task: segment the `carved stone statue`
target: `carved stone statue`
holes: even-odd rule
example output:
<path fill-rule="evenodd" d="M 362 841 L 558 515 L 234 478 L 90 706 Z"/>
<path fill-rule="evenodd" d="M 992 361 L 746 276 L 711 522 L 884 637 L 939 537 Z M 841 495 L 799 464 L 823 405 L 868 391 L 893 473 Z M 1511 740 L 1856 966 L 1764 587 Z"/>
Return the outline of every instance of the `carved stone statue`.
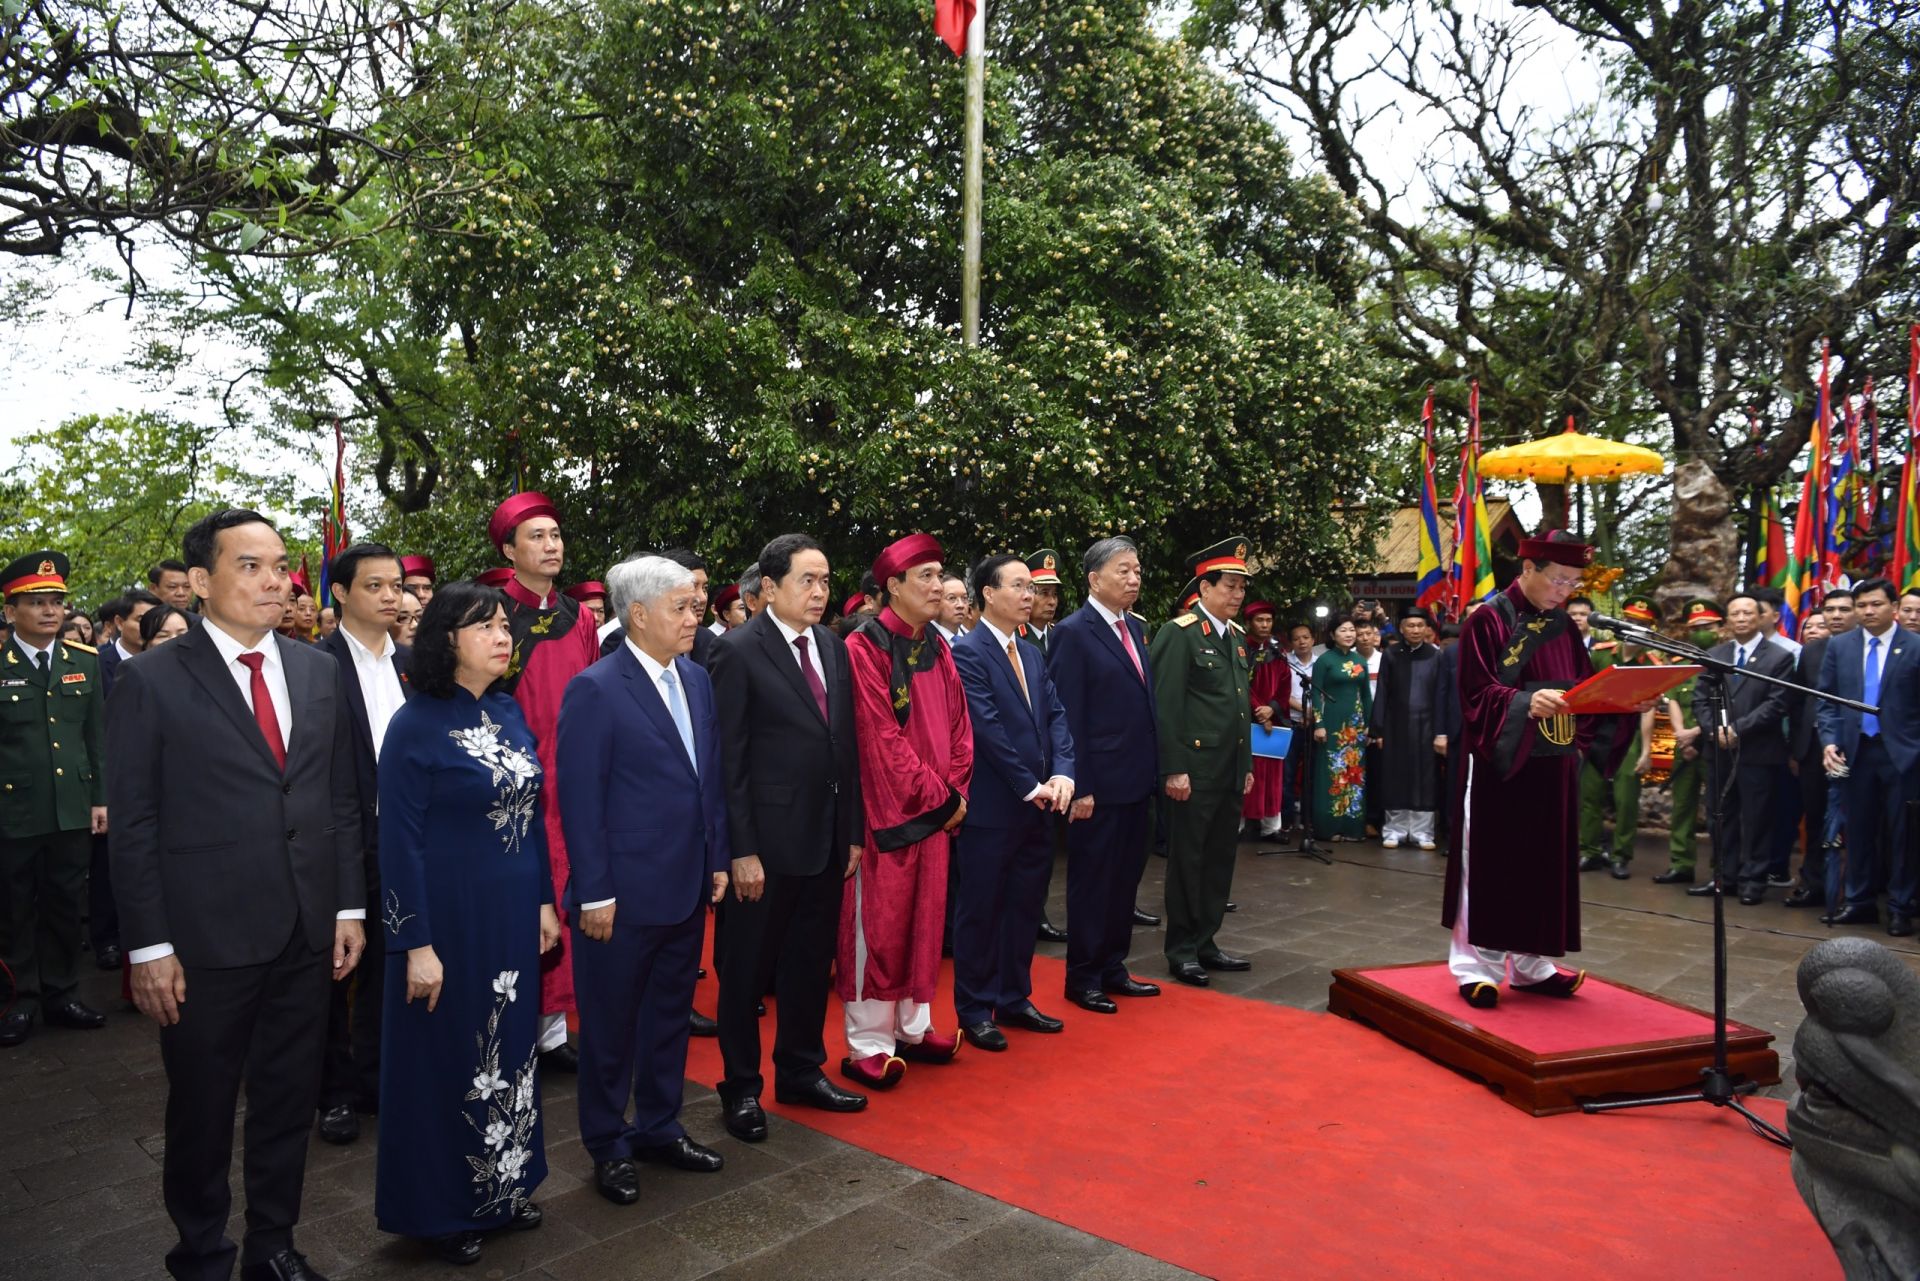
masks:
<path fill-rule="evenodd" d="M 1788 1113 L 1788 1129 L 1795 1145 L 1791 1168 L 1798 1190 L 1831 1241 L 1847 1276 L 1854 1281 L 1911 1281 L 1920 1276 L 1920 978 L 1890 951 L 1867 939 L 1847 937 L 1820 942 L 1799 964 L 1796 983 L 1807 1014 L 1793 1041 L 1800 1090 Z"/>

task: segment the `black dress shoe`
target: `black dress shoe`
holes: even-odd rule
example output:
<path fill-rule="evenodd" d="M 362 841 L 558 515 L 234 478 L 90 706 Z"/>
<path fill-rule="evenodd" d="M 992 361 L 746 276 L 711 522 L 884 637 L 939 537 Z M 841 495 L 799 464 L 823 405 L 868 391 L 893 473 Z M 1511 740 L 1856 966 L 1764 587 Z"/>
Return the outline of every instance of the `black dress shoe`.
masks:
<path fill-rule="evenodd" d="M 542 1051 L 537 1055 L 541 1069 L 546 1072 L 579 1073 L 579 1058 L 577 1050 L 569 1043 L 563 1043 L 553 1049 Z"/>
<path fill-rule="evenodd" d="M 766 1140 L 768 1132 L 765 1114 L 756 1096 L 746 1095 L 731 1102 L 723 1103 L 723 1122 L 729 1134 L 743 1142 L 760 1142 Z"/>
<path fill-rule="evenodd" d="M 81 1030 L 97 1030 L 105 1027 L 107 1021 L 105 1013 L 94 1010 L 75 999 L 68 997 L 42 1006 L 41 1019 L 47 1026 Z"/>
<path fill-rule="evenodd" d="M 1628 880 L 1631 876 L 1629 861 L 1622 859 L 1615 859 L 1609 861 L 1609 871 L 1613 879 L 1620 880 Z"/>
<path fill-rule="evenodd" d="M 509 1231 L 528 1231 L 538 1229 L 544 1222 L 544 1213 L 538 1205 L 530 1200 L 524 1200 L 516 1207 L 506 1227 Z"/>
<path fill-rule="evenodd" d="M 1717 881 L 1710 880 L 1702 884 L 1693 886 L 1685 891 L 1688 896 L 1695 897 L 1706 897 L 1714 895 L 1720 891 L 1720 887 Z"/>
<path fill-rule="evenodd" d="M 1651 879 L 1657 884 L 1686 884 L 1691 885 L 1695 880 L 1695 875 L 1691 870 L 1671 869 L 1655 875 Z"/>
<path fill-rule="evenodd" d="M 1583 873 L 1602 870 L 1607 867 L 1609 860 L 1602 854 L 1588 854 L 1581 859 L 1578 866 L 1578 870 Z"/>
<path fill-rule="evenodd" d="M 459 1266 L 471 1265 L 480 1261 L 482 1250 L 482 1240 L 480 1234 L 474 1231 L 463 1231 L 435 1239 L 433 1245 L 437 1256 L 444 1262 Z"/>
<path fill-rule="evenodd" d="M 26 1012 L 14 1011 L 0 1017 L 0 1048 L 8 1048 L 19 1045 L 31 1035 L 33 1029 L 32 1016 Z"/>
<path fill-rule="evenodd" d="M 841 1089 L 823 1075 L 806 1084 L 797 1086 L 776 1084 L 775 1098 L 782 1104 L 808 1106 L 831 1112 L 848 1113 L 862 1111 L 868 1106 L 868 1096 Z"/>
<path fill-rule="evenodd" d="M 689 1016 L 689 1031 L 691 1036 L 699 1037 L 714 1038 L 719 1035 L 719 1027 L 716 1020 L 703 1015 L 696 1010 L 691 1010 Z"/>
<path fill-rule="evenodd" d="M 1889 910 L 1887 932 L 1889 936 L 1898 937 L 1906 937 L 1914 934 L 1913 918 L 1906 914 Z"/>
<path fill-rule="evenodd" d="M 1064 943 L 1068 941 L 1068 936 L 1066 932 L 1043 919 L 1038 928 L 1037 935 L 1038 941 L 1054 943 Z"/>
<path fill-rule="evenodd" d="M 1237 902 L 1229 900 L 1224 906 L 1224 911 L 1230 913 L 1237 912 L 1238 908 Z"/>
<path fill-rule="evenodd" d="M 350 1104 L 340 1103 L 329 1107 L 323 1111 L 319 1123 L 318 1132 L 323 1141 L 337 1145 L 350 1144 L 358 1139 L 360 1131 L 358 1117 Z"/>
<path fill-rule="evenodd" d="M 1169 965 L 1171 977 L 1178 981 L 1192 986 L 1205 987 L 1210 985 L 1210 977 L 1198 962 L 1188 961 Z"/>
<path fill-rule="evenodd" d="M 1107 996 L 1098 990 L 1092 989 L 1079 991 L 1068 989 L 1065 993 L 1066 999 L 1077 1006 L 1092 1012 L 1104 1014 L 1117 1014 L 1117 1005 Z"/>
<path fill-rule="evenodd" d="M 1472 1007 L 1482 1009 L 1489 1009 L 1497 1007 L 1499 998 L 1499 990 L 1496 985 L 1482 981 L 1459 985 L 1459 990 L 1464 1000 Z"/>
<path fill-rule="evenodd" d="M 594 1184 L 601 1195 L 613 1203 L 623 1205 L 632 1204 L 638 1200 L 639 1192 L 637 1168 L 632 1161 L 623 1158 L 608 1161 L 596 1162 L 594 1170 Z"/>
<path fill-rule="evenodd" d="M 1157 984 L 1136 979 L 1129 975 L 1122 983 L 1105 986 L 1104 991 L 1108 994 L 1139 998 L 1159 996 L 1161 989 Z"/>
<path fill-rule="evenodd" d="M 119 970 L 122 966 L 123 952 L 119 945 L 110 943 L 100 948 L 96 955 L 96 964 L 99 969 L 105 971 Z"/>
<path fill-rule="evenodd" d="M 1144 911 L 1136 907 L 1132 914 L 1132 920 L 1134 924 L 1149 927 L 1156 927 L 1162 924 L 1161 917 Z"/>
<path fill-rule="evenodd" d="M 1785 906 L 1792 908 L 1823 907 L 1825 903 L 1824 892 L 1802 885 L 1790 891 L 1783 901 Z"/>
<path fill-rule="evenodd" d="M 684 1135 L 673 1141 L 641 1149 L 634 1154 L 634 1159 L 689 1172 L 711 1173 L 720 1171 L 724 1165 L 724 1158 L 718 1153 Z"/>
<path fill-rule="evenodd" d="M 1045 1015 L 1029 1003 L 1024 1008 L 1000 1011 L 998 1015 L 999 1023 L 1038 1033 L 1060 1033 L 1065 1026 L 1062 1021 Z"/>
<path fill-rule="evenodd" d="M 978 1022 L 963 1025 L 961 1031 L 966 1040 L 971 1044 L 984 1051 L 997 1052 L 1005 1051 L 1008 1047 L 1008 1040 L 992 1021 L 983 1020 Z"/>
<path fill-rule="evenodd" d="M 1246 958 L 1220 951 L 1199 954 L 1199 964 L 1206 969 L 1225 972 L 1243 972 L 1251 970 L 1251 962 Z"/>
<path fill-rule="evenodd" d="M 1878 913 L 1875 905 L 1868 903 L 1847 906 L 1820 918 L 1822 922 L 1831 925 L 1861 925 L 1878 923 Z"/>
<path fill-rule="evenodd" d="M 327 1281 L 324 1277 L 311 1267 L 303 1255 L 289 1248 L 262 1262 L 245 1265 L 239 1271 L 240 1281 Z"/>

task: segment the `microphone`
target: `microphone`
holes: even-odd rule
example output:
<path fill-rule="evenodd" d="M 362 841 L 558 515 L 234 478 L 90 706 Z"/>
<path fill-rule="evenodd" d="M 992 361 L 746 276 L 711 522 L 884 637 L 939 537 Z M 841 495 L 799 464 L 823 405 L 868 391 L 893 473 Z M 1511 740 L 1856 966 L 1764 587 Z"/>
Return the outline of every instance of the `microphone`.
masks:
<path fill-rule="evenodd" d="M 1651 630 L 1639 624 L 1598 613 L 1592 613 L 1589 617 L 1589 625 L 1610 631 L 1623 631 L 1645 633 Z"/>

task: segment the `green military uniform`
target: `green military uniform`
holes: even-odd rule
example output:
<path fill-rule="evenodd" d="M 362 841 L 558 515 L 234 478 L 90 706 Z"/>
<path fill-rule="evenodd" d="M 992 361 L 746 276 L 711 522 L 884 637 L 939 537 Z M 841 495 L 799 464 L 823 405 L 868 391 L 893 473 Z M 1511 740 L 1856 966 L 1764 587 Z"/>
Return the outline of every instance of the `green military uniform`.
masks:
<path fill-rule="evenodd" d="M 1668 874 L 1691 880 L 1696 866 L 1700 798 L 1705 779 L 1704 760 L 1697 750 L 1702 740 L 1695 739 L 1696 755 L 1688 760 L 1680 744 L 1676 742 L 1669 787 L 1672 800 L 1669 849 L 1670 866 Z M 1710 601 L 1696 600 L 1689 603 L 1685 624 L 1693 632 L 1691 639 L 1703 648 L 1709 648 L 1717 642 L 1716 630 L 1724 619 L 1716 603 Z M 1690 679 L 1667 694 L 1678 706 L 1682 728 L 1693 728 L 1697 724 L 1692 710 L 1696 679 Z"/>
<path fill-rule="evenodd" d="M 1615 788 L 1590 761 L 1583 761 L 1580 773 L 1579 838 L 1583 870 L 1592 870 L 1606 863 L 1604 827 L 1609 795 Z M 1595 673 L 1615 664 L 1618 650 L 1616 641 L 1596 638 L 1589 649 L 1589 657 Z"/>
<path fill-rule="evenodd" d="M 1162 779 L 1186 774 L 1192 789 L 1188 799 L 1171 801 L 1166 889 L 1166 956 L 1174 976 L 1204 984 L 1205 975 L 1191 967 L 1245 970 L 1246 961 L 1224 955 L 1214 942 L 1230 895 L 1245 784 L 1252 768 L 1249 689 L 1251 669 L 1243 633 L 1236 622 L 1212 617 L 1198 606 L 1157 630 L 1150 648 L 1159 725 L 1159 772 Z M 1231 538 L 1189 558 L 1188 567 L 1197 580 L 1213 573 L 1247 576 L 1245 539 Z"/>
<path fill-rule="evenodd" d="M 31 648 L 16 632 L 0 656 L 0 919 L 0 952 L 17 985 L 15 1013 L 30 1016 L 46 1008 L 71 1004 L 79 973 L 82 907 L 91 849 L 92 810 L 105 805 L 103 761 L 103 712 L 98 661 L 92 648 L 56 639 L 42 652 Z M 0 572 L 0 594 L 16 607 L 26 595 L 65 594 L 66 557 L 44 550 L 19 559 Z M 15 1024 L 13 1044 L 30 1024 Z"/>

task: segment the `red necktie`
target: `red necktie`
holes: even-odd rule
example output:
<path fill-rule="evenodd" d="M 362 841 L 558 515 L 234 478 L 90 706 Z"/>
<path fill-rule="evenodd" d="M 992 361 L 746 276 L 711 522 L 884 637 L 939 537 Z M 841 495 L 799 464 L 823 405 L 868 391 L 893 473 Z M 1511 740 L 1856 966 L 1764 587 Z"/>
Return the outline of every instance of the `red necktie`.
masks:
<path fill-rule="evenodd" d="M 286 751 L 274 705 L 263 672 L 264 654 L 255 652 L 238 655 L 239 661 L 251 671 L 250 693 L 255 719 L 274 759 L 283 771 L 286 763 Z"/>
<path fill-rule="evenodd" d="M 1130 633 L 1130 629 L 1123 618 L 1116 620 L 1114 624 L 1119 631 L 1123 646 L 1127 654 L 1132 661 L 1137 674 L 1144 683 L 1144 670 L 1141 664 Z"/>
<path fill-rule="evenodd" d="M 793 642 L 800 654 L 800 663 L 808 685 L 823 721 L 830 721 L 826 692 L 820 676 L 808 659 L 808 635 L 796 636 Z"/>

